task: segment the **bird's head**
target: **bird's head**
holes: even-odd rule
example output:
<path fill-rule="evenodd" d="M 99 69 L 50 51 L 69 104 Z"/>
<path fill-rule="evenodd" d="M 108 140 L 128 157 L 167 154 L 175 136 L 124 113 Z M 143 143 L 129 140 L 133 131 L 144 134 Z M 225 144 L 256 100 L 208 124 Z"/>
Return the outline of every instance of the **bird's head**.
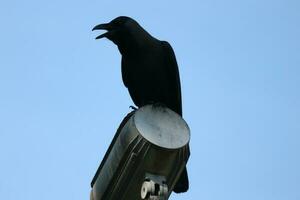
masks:
<path fill-rule="evenodd" d="M 129 32 L 130 30 L 130 26 L 132 26 L 132 24 L 136 23 L 134 20 L 128 17 L 124 16 L 120 16 L 112 20 L 111 22 L 97 25 L 92 29 L 93 31 L 96 30 L 104 30 L 108 31 L 96 37 L 96 39 L 100 39 L 105 37 L 113 42 L 117 45 L 122 45 L 122 43 L 127 42 L 124 40 L 128 39 Z"/>
<path fill-rule="evenodd" d="M 147 42 L 151 36 L 133 19 L 129 17 L 124 16 L 120 16 L 112 20 L 111 22 L 97 25 L 92 30 L 104 30 L 108 31 L 96 37 L 96 39 L 100 39 L 105 37 L 113 42 L 117 45 L 119 49 L 121 54 L 130 52 L 135 49 L 139 49 L 134 47 L 140 47 L 146 44 L 147 44 Z"/>

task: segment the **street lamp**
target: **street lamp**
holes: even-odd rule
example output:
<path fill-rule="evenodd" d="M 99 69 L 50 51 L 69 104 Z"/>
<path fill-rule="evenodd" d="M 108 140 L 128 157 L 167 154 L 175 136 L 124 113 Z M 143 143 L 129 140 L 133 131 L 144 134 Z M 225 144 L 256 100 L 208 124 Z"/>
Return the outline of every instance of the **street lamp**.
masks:
<path fill-rule="evenodd" d="M 179 115 L 168 108 L 161 105 L 153 105 L 143 106 L 137 110 L 130 113 L 124 118 L 105 155 L 91 183 L 92 188 L 90 198 L 92 200 L 138 200 L 142 199 L 155 200 L 167 200 L 170 195 L 186 164 L 190 155 L 189 148 L 190 132 L 187 124 Z"/>

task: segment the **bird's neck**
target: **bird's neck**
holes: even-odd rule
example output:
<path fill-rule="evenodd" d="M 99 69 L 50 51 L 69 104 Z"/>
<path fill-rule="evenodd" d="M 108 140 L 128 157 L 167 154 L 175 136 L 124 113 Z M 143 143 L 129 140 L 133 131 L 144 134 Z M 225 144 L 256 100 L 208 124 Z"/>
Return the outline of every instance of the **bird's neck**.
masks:
<path fill-rule="evenodd" d="M 140 53 L 140 52 L 144 52 L 147 51 L 153 47 L 158 40 L 152 37 L 151 35 L 147 34 L 148 35 L 144 35 L 142 38 L 136 37 L 126 41 L 124 45 L 118 45 L 118 48 L 120 52 L 123 56 L 127 56 L 136 55 Z"/>
<path fill-rule="evenodd" d="M 128 36 L 124 41 L 123 40 L 121 45 L 118 45 L 119 50 L 122 55 L 135 55 L 141 52 L 148 51 L 146 50 L 152 49 L 152 47 L 156 45 L 157 41 L 158 43 L 160 41 L 158 40 L 150 35 L 150 34 L 141 27 L 140 26 L 138 27 L 140 28 L 131 30 L 128 34 Z"/>

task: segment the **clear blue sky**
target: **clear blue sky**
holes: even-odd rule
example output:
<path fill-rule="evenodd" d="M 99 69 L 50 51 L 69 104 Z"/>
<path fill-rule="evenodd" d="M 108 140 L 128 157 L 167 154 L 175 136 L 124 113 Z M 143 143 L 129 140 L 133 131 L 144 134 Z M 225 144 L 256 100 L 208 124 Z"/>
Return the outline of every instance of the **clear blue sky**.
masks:
<path fill-rule="evenodd" d="M 0 199 L 7 200 L 45 200 L 62 199 L 81 200 L 89 198 L 90 188 L 89 184 L 122 118 L 130 111 L 129 107 L 132 103 L 127 91 L 122 82 L 120 68 L 120 56 L 116 47 L 107 40 L 95 41 L 96 33 L 91 32 L 92 27 L 98 23 L 107 22 L 117 16 L 126 15 L 133 17 L 157 38 L 169 41 L 175 50 L 180 69 L 182 84 L 184 117 L 189 124 L 192 132 L 191 145 L 191 155 L 188 165 L 190 180 L 190 189 L 188 193 L 171 196 L 172 200 L 300 200 L 300 194 L 300 43 L 300 3 L 296 0 L 229 0 L 161 1 L 157 0 L 147 1 L 134 0 L 126 1 L 70 1 L 11 0 L 0 2 L 0 22 L 1 26 L 0 43 Z"/>

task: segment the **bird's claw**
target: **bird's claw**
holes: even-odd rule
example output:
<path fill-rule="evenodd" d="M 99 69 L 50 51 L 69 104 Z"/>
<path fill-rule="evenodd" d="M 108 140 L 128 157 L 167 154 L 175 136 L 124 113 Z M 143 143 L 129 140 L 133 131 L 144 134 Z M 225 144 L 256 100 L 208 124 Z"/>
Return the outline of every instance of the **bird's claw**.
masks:
<path fill-rule="evenodd" d="M 134 110 L 137 110 L 137 108 L 133 106 L 130 106 L 128 107 Z"/>

